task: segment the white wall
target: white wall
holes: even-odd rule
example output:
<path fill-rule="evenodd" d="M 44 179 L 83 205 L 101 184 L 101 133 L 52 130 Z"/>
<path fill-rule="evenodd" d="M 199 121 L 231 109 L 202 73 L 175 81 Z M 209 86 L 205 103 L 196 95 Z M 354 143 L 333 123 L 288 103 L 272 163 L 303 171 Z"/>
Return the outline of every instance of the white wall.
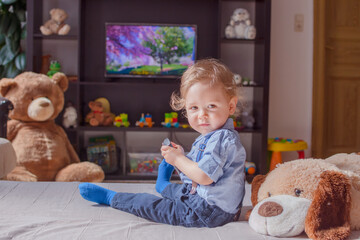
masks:
<path fill-rule="evenodd" d="M 309 148 L 305 153 L 305 157 L 310 157 L 311 141 L 312 115 L 312 82 L 313 60 L 313 0 L 273 0 L 271 14 L 271 40 L 270 73 L 269 118 L 269 137 L 280 137 L 305 140 L 308 144 Z M 304 28 L 303 32 L 295 32 L 294 27 L 295 14 L 304 14 Z M 291 152 L 283 154 L 284 161 L 296 158 L 298 154 Z"/>

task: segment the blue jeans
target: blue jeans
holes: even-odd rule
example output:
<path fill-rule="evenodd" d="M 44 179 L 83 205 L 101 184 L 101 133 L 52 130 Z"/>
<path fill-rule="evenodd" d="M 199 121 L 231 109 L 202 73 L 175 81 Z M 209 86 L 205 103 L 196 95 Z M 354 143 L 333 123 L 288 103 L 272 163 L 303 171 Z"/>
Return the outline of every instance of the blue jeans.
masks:
<path fill-rule="evenodd" d="M 110 204 L 111 207 L 121 210 L 152 221 L 162 223 L 174 225 L 179 225 L 187 227 L 217 227 L 233 221 L 235 214 L 231 214 L 226 212 L 214 205 L 210 205 L 196 193 L 194 195 L 190 194 L 191 184 L 177 184 L 171 183 L 161 192 L 162 198 L 148 193 L 116 193 Z"/>

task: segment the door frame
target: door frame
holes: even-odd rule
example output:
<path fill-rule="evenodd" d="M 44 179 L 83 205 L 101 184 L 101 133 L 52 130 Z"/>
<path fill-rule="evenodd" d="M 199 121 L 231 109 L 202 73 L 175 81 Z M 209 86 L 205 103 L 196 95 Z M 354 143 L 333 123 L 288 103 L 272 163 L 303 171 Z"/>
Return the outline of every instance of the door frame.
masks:
<path fill-rule="evenodd" d="M 312 112 L 312 157 L 317 158 L 324 158 L 325 130 L 325 87 L 326 89 L 325 80 L 325 66 L 326 62 L 325 55 L 325 48 L 326 44 L 325 39 L 325 28 L 326 6 L 326 0 L 313 0 L 314 8 L 314 25 L 313 60 L 313 89 Z"/>

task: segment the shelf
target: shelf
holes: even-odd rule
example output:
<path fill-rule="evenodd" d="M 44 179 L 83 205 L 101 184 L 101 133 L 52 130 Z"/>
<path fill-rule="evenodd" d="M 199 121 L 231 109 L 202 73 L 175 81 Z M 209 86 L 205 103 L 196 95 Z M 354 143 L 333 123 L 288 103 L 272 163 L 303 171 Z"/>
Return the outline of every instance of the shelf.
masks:
<path fill-rule="evenodd" d="M 70 133 L 71 132 L 76 133 L 77 132 L 77 128 L 64 128 L 65 131 Z"/>
<path fill-rule="evenodd" d="M 77 40 L 78 38 L 78 36 L 74 35 L 44 35 L 40 33 L 35 33 L 33 34 L 34 38 L 41 39 L 48 39 L 65 40 Z"/>
<path fill-rule="evenodd" d="M 258 85 L 250 85 L 240 86 L 243 88 L 261 88 L 265 87 L 261 84 L 256 84 Z"/>
<path fill-rule="evenodd" d="M 153 78 L 148 78 L 144 79 L 134 78 L 128 77 L 130 78 L 121 78 L 121 80 L 109 81 L 80 81 L 79 84 L 83 86 L 102 86 L 106 85 L 109 86 L 130 85 L 142 83 L 140 84 L 144 85 L 163 84 L 172 84 L 176 83 L 177 79 L 171 79 L 157 78 L 159 79 Z"/>
<path fill-rule="evenodd" d="M 220 0 L 223 2 L 261 2 L 266 0 Z"/>
<path fill-rule="evenodd" d="M 221 41 L 221 43 L 233 43 L 242 44 L 247 43 L 262 44 L 264 43 L 264 39 L 263 38 L 253 39 L 232 39 L 222 38 Z"/>
<path fill-rule="evenodd" d="M 87 81 L 83 82 L 82 81 L 78 83 L 83 86 L 97 86 L 110 85 L 108 86 L 115 85 L 119 85 L 123 83 L 121 82 L 85 82 Z"/>
<path fill-rule="evenodd" d="M 81 126 L 76 128 L 80 131 L 101 131 L 122 132 L 132 132 L 130 131 L 137 132 L 196 132 L 191 128 L 174 128 L 158 127 L 154 127 L 150 128 L 146 127 L 142 128 L 138 127 L 127 127 L 129 128 L 121 127 L 117 127 L 107 126 L 109 127 L 103 126 L 98 127 L 86 126 Z M 252 129 L 246 128 L 240 130 L 236 129 L 239 133 L 261 133 L 261 129 L 259 128 Z M 65 130 L 71 132 L 76 131 L 76 129 L 72 129 L 70 128 Z"/>
<path fill-rule="evenodd" d="M 252 129 L 248 128 L 245 128 L 240 130 L 236 129 L 237 132 L 242 133 L 262 133 L 262 129 L 260 128 L 256 128 Z"/>
<path fill-rule="evenodd" d="M 189 128 L 175 128 L 157 127 L 150 127 L 152 128 L 144 127 L 145 128 L 137 127 L 127 127 L 129 128 L 121 127 L 117 127 L 107 126 L 109 127 L 103 126 L 98 127 L 86 126 L 81 126 L 77 128 L 80 131 L 103 131 L 122 132 L 128 132 L 132 131 L 137 132 L 183 132 L 195 132 L 193 129 Z"/>
<path fill-rule="evenodd" d="M 79 85 L 86 86 L 99 86 L 110 85 L 108 86 L 114 85 L 118 85 L 131 84 L 131 82 L 97 82 L 84 82 L 80 81 L 79 84 Z M 256 84 L 258 85 L 246 85 L 240 87 L 247 88 L 261 88 L 265 87 L 261 84 Z M 69 82 L 69 84 L 74 84 L 74 85 L 78 82 Z M 152 84 L 154 82 L 148 82 L 148 84 Z"/>
<path fill-rule="evenodd" d="M 69 86 L 77 86 L 78 82 L 76 81 L 70 81 L 68 82 Z"/>

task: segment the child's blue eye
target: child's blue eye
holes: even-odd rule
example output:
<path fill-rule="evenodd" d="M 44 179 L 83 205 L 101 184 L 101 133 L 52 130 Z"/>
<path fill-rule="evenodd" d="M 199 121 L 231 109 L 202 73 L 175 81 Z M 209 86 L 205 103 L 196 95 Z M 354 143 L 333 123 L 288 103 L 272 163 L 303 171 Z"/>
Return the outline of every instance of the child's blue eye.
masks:
<path fill-rule="evenodd" d="M 197 110 L 197 107 L 195 106 L 193 106 L 189 109 L 193 110 Z"/>
<path fill-rule="evenodd" d="M 207 107 L 210 108 L 215 108 L 217 106 L 213 104 L 211 104 Z"/>

